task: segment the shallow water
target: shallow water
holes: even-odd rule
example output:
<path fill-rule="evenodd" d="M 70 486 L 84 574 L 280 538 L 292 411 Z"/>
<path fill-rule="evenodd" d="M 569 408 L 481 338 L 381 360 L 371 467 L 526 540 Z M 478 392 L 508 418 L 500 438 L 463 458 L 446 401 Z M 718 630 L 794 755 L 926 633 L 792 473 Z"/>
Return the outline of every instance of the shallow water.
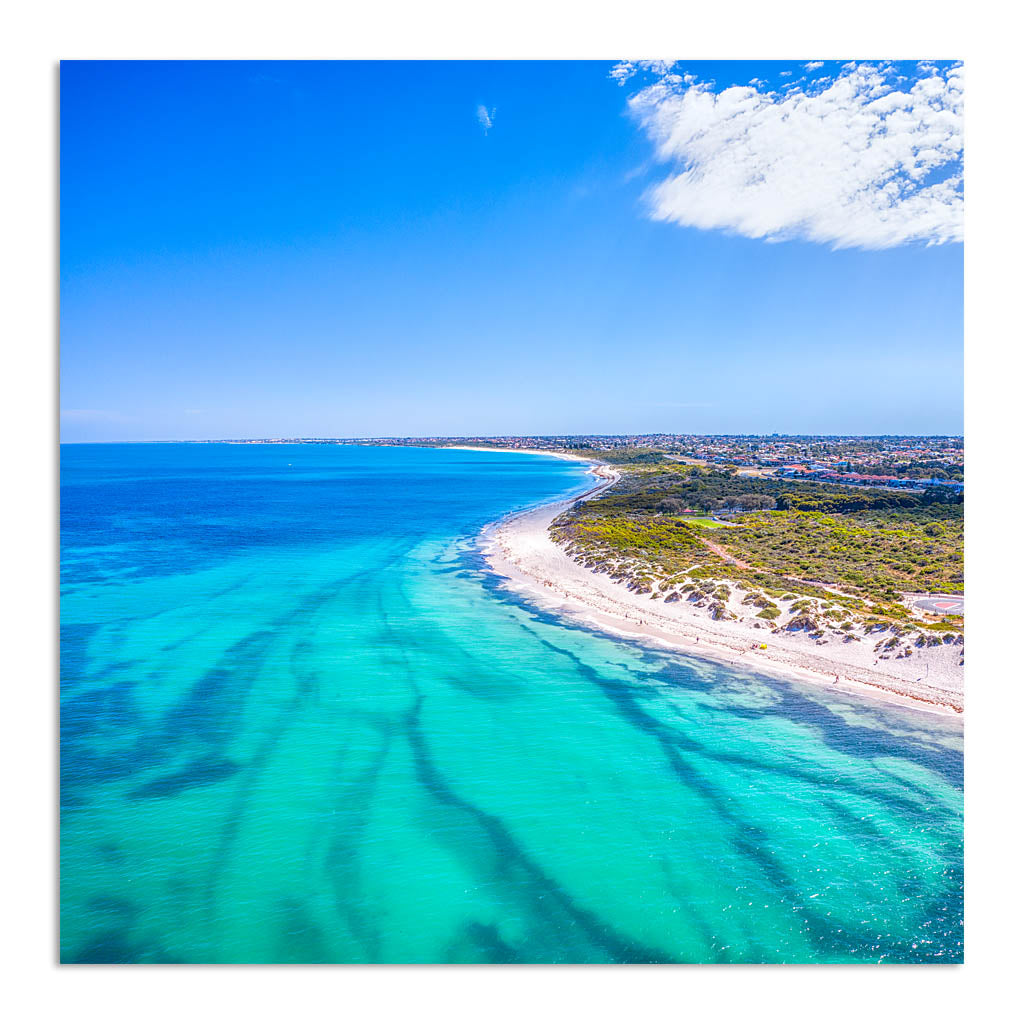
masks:
<path fill-rule="evenodd" d="M 654 651 L 561 623 L 502 590 L 479 559 L 474 541 L 482 525 L 516 508 L 585 488 L 582 466 L 538 456 L 434 450 L 314 446 L 106 445 L 62 448 L 61 945 L 65 962 L 929 962 L 962 960 L 962 755 L 959 723 Z"/>

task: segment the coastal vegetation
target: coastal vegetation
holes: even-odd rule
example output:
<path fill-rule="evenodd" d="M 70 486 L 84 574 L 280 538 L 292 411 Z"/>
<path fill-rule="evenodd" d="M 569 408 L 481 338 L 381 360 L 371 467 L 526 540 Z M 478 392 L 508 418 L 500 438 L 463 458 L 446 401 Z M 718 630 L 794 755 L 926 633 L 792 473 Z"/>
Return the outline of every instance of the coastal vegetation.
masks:
<path fill-rule="evenodd" d="M 963 495 L 937 488 L 910 493 L 740 475 L 737 471 L 683 463 L 655 450 L 632 449 L 601 460 L 615 463 L 623 474 L 616 485 L 592 500 L 580 501 L 552 523 L 551 534 L 579 563 L 623 582 L 629 589 L 668 601 L 686 599 L 705 607 L 714 618 L 728 616 L 728 596 L 715 589 L 727 584 L 746 592 L 743 603 L 754 605 L 767 627 L 798 629 L 820 636 L 827 629 L 854 639 L 853 631 L 899 628 L 938 629 L 953 636 L 962 631 L 962 619 L 949 617 L 940 621 L 915 620 L 903 597 L 910 593 L 963 591 Z"/>
<path fill-rule="evenodd" d="M 773 571 L 796 579 L 821 581 L 881 603 L 898 600 L 903 592 L 963 592 L 963 548 L 962 519 L 922 524 L 905 517 L 875 513 L 842 515 L 796 511 L 755 512 L 738 518 L 737 527 L 717 538 L 729 554 L 757 568 Z"/>

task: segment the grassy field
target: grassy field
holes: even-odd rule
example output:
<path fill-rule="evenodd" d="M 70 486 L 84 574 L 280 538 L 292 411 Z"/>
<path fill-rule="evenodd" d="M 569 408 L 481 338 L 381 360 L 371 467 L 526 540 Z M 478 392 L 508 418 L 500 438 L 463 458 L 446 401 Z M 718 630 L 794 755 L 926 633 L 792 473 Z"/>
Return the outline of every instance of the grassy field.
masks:
<path fill-rule="evenodd" d="M 728 528 L 733 524 L 716 521 L 708 517 L 700 516 L 686 516 L 682 519 L 686 524 L 714 530 Z"/>

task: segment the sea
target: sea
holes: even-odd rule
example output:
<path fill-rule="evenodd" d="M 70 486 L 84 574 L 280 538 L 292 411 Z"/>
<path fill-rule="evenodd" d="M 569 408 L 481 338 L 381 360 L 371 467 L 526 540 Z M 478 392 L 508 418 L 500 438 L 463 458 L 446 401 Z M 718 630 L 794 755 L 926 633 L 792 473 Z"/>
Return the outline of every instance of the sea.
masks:
<path fill-rule="evenodd" d="M 960 721 L 643 646 L 557 619 L 505 589 L 479 554 L 481 528 L 514 510 L 580 493 L 591 483 L 583 464 L 521 453 L 306 444 L 104 444 L 61 447 L 60 957 L 72 963 L 935 963 L 963 959 L 963 759 Z"/>

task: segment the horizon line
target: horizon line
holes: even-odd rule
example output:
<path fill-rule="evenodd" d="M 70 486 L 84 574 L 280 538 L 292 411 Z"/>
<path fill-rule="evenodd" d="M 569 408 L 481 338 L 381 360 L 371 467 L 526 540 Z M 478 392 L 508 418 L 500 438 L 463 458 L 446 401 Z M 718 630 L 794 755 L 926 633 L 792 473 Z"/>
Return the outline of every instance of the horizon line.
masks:
<path fill-rule="evenodd" d="M 59 445 L 86 444 L 190 444 L 347 442 L 352 443 L 368 443 L 386 441 L 473 441 L 526 440 L 641 438 L 667 437 L 672 438 L 822 438 L 826 439 L 943 438 L 963 440 L 965 435 L 960 433 L 837 433 L 833 434 L 815 433 L 678 433 L 657 432 L 651 433 L 587 434 L 515 434 L 493 435 L 391 435 L 348 437 L 337 436 L 251 437 L 134 439 L 59 441 Z"/>

